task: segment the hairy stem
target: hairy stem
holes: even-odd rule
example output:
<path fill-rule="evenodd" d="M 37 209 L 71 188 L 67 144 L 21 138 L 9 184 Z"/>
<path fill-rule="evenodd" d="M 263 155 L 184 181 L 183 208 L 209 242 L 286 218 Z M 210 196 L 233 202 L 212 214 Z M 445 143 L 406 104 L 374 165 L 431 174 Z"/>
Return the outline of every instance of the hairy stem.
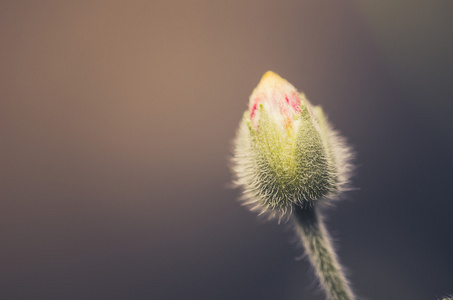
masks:
<path fill-rule="evenodd" d="M 328 234 L 323 223 L 322 216 L 316 207 L 308 207 L 306 208 L 296 207 L 293 212 L 293 217 L 295 221 L 297 234 L 302 241 L 309 259 L 315 270 L 317 276 L 329 299 L 336 300 L 351 300 L 355 299 L 346 279 L 333 248 Z"/>

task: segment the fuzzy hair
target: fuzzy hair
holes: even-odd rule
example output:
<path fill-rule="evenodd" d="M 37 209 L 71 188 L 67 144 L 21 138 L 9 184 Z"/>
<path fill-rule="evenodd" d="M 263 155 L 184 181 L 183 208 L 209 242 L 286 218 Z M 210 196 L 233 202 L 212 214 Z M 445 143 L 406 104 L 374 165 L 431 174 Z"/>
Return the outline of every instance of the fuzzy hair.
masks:
<path fill-rule="evenodd" d="M 319 280 L 320 286 L 328 298 L 334 300 L 351 300 L 356 299 L 351 289 L 343 268 L 339 262 L 333 246 L 332 241 L 324 225 L 322 214 L 317 207 L 305 209 L 299 207 L 294 210 L 293 217 L 294 227 L 297 238 L 301 241 L 305 249 L 305 252 Z"/>
<path fill-rule="evenodd" d="M 282 217 L 292 212 L 294 205 L 304 207 L 311 206 L 316 202 L 328 202 L 327 200 L 337 199 L 339 194 L 348 188 L 352 167 L 351 161 L 352 153 L 345 140 L 337 131 L 333 130 L 319 106 L 313 107 L 301 93 L 301 109 L 300 116 L 296 121 L 294 127 L 294 136 L 288 136 L 275 123 L 270 112 L 263 107 L 260 108 L 260 119 L 256 130 L 251 124 L 248 111 L 245 112 L 239 127 L 234 144 L 233 171 L 235 175 L 235 185 L 243 190 L 242 202 L 253 211 L 273 217 Z"/>

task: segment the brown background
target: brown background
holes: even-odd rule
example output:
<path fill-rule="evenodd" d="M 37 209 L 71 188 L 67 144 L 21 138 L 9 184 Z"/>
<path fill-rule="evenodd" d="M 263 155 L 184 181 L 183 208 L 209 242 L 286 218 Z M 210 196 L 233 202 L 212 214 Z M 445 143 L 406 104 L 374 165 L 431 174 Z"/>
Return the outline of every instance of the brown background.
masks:
<path fill-rule="evenodd" d="M 358 170 L 353 185 L 359 188 L 329 212 L 328 225 L 337 241 L 340 256 L 359 295 L 371 299 L 435 299 L 453 291 L 453 204 L 451 196 L 453 139 L 452 105 L 453 53 L 453 1 L 335 1 L 0 1 L 0 299 L 322 299 L 306 260 L 296 260 L 303 252 L 293 244 L 289 226 L 263 222 L 238 204 L 239 191 L 229 188 L 231 177 L 228 167 L 232 139 L 253 88 L 265 71 L 274 70 L 306 94 L 313 103 L 322 105 L 332 121 L 356 149 Z"/>

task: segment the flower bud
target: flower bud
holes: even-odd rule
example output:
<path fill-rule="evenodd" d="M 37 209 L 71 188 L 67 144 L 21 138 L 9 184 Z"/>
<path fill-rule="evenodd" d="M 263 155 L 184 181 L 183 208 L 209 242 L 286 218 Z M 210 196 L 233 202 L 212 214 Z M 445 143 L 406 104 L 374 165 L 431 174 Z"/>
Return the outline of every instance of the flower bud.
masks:
<path fill-rule="evenodd" d="M 244 198 L 247 204 L 253 204 L 253 208 L 262 212 L 268 212 L 272 215 L 280 215 L 292 210 L 294 204 L 303 207 L 321 199 L 333 198 L 343 190 L 349 178 L 349 173 L 351 166 L 349 162 L 350 152 L 344 141 L 336 132 L 332 130 L 319 106 L 313 107 L 308 101 L 303 94 L 299 94 L 295 88 L 289 82 L 269 70 L 262 78 L 250 97 L 249 109 L 245 112 L 236 136 L 233 163 L 233 168 L 236 178 L 236 184 L 244 189 Z"/>

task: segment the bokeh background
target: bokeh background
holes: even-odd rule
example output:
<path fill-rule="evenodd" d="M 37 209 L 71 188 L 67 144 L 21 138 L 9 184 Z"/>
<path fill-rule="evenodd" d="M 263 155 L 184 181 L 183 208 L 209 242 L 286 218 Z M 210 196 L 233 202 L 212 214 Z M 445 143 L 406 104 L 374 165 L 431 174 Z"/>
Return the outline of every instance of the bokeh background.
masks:
<path fill-rule="evenodd" d="M 229 162 L 234 134 L 252 91 L 264 72 L 271 69 L 290 81 L 315 104 L 322 105 L 332 121 L 356 150 L 357 173 L 352 184 L 359 189 L 350 193 L 328 215 L 328 225 L 338 245 L 339 256 L 348 270 L 356 293 L 366 299 L 437 299 L 453 291 L 453 201 L 452 197 L 453 141 L 453 1 L 273 1 L 0 1 L 0 299 L 323 299 L 307 261 L 299 258 L 304 251 L 294 243 L 290 226 L 262 220 L 238 204 L 239 191 L 231 188 Z"/>

